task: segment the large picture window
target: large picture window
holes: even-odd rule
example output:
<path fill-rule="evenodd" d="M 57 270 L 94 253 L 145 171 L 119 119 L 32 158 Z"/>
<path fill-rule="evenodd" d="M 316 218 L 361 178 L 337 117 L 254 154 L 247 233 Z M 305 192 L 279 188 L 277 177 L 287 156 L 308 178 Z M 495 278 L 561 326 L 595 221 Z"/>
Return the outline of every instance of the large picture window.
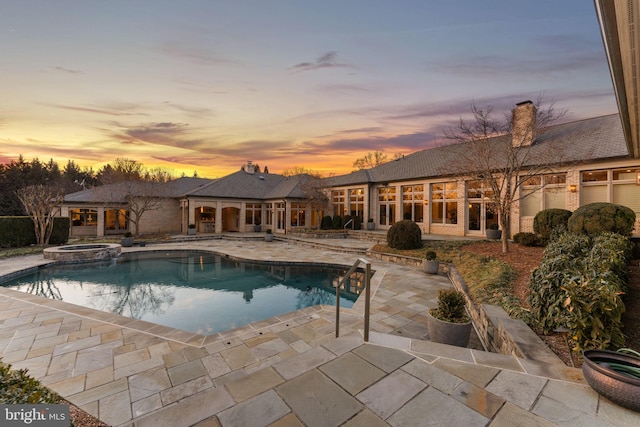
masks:
<path fill-rule="evenodd" d="M 301 203 L 291 203 L 291 227 L 302 227 L 306 226 L 306 222 L 305 205 Z"/>
<path fill-rule="evenodd" d="M 549 209 L 566 209 L 566 174 L 548 174 L 529 178 L 523 182 L 521 189 L 522 195 L 520 202 L 520 206 L 521 216 L 534 216 L 542 210 Z"/>
<path fill-rule="evenodd" d="M 330 193 L 332 194 L 333 214 L 339 216 L 343 216 L 347 213 L 346 196 L 346 190 L 334 190 Z"/>
<path fill-rule="evenodd" d="M 247 203 L 245 211 L 245 221 L 247 225 L 262 225 L 262 204 Z"/>
<path fill-rule="evenodd" d="M 356 189 L 349 189 L 349 212 L 352 217 L 359 217 L 362 222 L 364 215 L 364 188 L 358 188 Z"/>
<path fill-rule="evenodd" d="M 71 209 L 70 211 L 71 221 L 73 226 L 82 226 L 86 227 L 89 226 L 93 227 L 97 227 L 98 223 L 97 210 L 91 209 Z"/>
<path fill-rule="evenodd" d="M 609 170 L 587 171 L 581 173 L 581 188 L 580 192 L 581 206 L 591 203 L 598 202 L 608 202 L 626 206 L 632 209 L 636 214 L 640 214 L 640 187 L 637 183 L 636 178 L 639 167 Z"/>
<path fill-rule="evenodd" d="M 402 186 L 403 208 L 403 219 L 408 219 L 418 222 L 424 222 L 424 187 L 421 183 L 416 185 Z"/>
<path fill-rule="evenodd" d="M 431 184 L 431 197 L 432 201 L 431 206 L 431 223 L 436 224 L 457 224 L 458 219 L 457 212 L 458 200 L 457 188 L 458 186 L 456 182 L 448 182 L 446 183 L 437 183 Z"/>

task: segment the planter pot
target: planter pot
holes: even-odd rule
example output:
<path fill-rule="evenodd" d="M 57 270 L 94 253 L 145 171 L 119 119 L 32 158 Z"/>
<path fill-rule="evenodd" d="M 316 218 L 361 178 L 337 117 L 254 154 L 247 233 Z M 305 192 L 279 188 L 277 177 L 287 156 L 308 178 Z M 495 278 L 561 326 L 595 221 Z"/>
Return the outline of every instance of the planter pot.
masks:
<path fill-rule="evenodd" d="M 186 234 L 191 235 L 195 235 L 196 233 L 196 229 L 194 228 L 188 228 L 188 233 Z"/>
<path fill-rule="evenodd" d="M 469 343 L 472 326 L 471 321 L 464 323 L 452 323 L 441 320 L 434 317 L 427 311 L 427 322 L 429 334 L 429 339 L 434 342 L 457 346 L 466 347 Z"/>
<path fill-rule="evenodd" d="M 375 223 L 373 222 L 367 222 L 367 230 L 375 230 Z"/>
<path fill-rule="evenodd" d="M 438 274 L 439 270 L 439 261 L 437 260 L 424 260 L 423 263 L 423 269 L 425 273 L 432 274 Z"/>
<path fill-rule="evenodd" d="M 496 240 L 502 239 L 501 238 L 502 234 L 502 230 L 494 230 L 488 229 L 490 230 L 486 230 L 486 235 L 487 239 Z"/>
<path fill-rule="evenodd" d="M 629 355 L 623 353 L 603 350 L 589 350 L 584 352 L 584 357 L 582 369 L 585 379 L 590 386 L 601 395 L 614 402 L 626 408 L 640 412 L 640 379 L 634 378 L 620 373 L 602 364 L 609 364 L 614 363 L 640 369 L 640 358 Z"/>
<path fill-rule="evenodd" d="M 261 225 L 254 225 L 254 232 L 260 232 L 261 230 Z"/>
<path fill-rule="evenodd" d="M 272 234 L 266 234 L 265 237 L 265 241 L 268 242 L 272 242 L 274 238 L 274 235 Z"/>
<path fill-rule="evenodd" d="M 133 246 L 134 242 L 134 237 L 125 237 L 121 239 L 121 246 L 125 247 L 129 247 Z"/>

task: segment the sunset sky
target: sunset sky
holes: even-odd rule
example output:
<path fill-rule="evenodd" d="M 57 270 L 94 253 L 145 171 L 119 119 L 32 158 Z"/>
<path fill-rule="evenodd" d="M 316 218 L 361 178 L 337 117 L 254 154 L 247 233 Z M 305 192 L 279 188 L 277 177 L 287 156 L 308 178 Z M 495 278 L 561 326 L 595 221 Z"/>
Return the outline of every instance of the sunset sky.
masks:
<path fill-rule="evenodd" d="M 368 152 L 379 150 L 389 155 L 407 154 L 429 147 L 470 110 L 471 101 L 507 112 L 518 102 L 543 96 L 569 111 L 564 121 L 616 113 L 615 99 L 593 4 L 591 0 L 458 0 L 454 1 L 430 0 L 148 0 L 3 0 L 0 6 L 0 164 L 23 157 L 57 161 L 62 166 L 69 159 L 95 170 L 121 156 L 150 166 L 163 166 L 179 174 L 215 178 L 234 172 L 249 159 L 276 174 L 287 168 L 304 167 L 326 174 L 350 173 L 353 161 Z"/>

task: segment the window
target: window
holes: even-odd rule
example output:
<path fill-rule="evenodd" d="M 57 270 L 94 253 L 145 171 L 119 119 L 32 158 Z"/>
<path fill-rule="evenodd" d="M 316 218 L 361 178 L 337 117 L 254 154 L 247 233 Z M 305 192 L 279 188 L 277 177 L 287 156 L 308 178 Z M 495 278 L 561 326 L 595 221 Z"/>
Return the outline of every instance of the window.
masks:
<path fill-rule="evenodd" d="M 364 217 L 364 188 L 359 188 L 355 189 L 349 189 L 349 212 L 352 217 L 359 217 L 362 221 Z"/>
<path fill-rule="evenodd" d="M 548 174 L 541 176 L 530 177 L 522 183 L 521 192 L 520 208 L 521 216 L 534 216 L 542 210 L 554 208 L 561 209 L 566 209 L 566 174 L 562 173 L 556 174 Z"/>
<path fill-rule="evenodd" d="M 609 202 L 629 207 L 637 213 L 640 213 L 640 187 L 636 182 L 637 170 L 640 166 L 636 166 L 631 168 L 582 172 L 581 177 L 582 184 L 580 192 L 581 200 L 581 206 L 591 203 L 598 202 Z"/>
<path fill-rule="evenodd" d="M 382 187 L 378 189 L 379 215 L 379 225 L 392 225 L 395 223 L 396 205 L 396 187 Z"/>
<path fill-rule="evenodd" d="M 119 231 L 128 229 L 128 211 L 121 209 L 110 209 L 104 211 L 105 221 L 105 229 L 108 231 Z"/>
<path fill-rule="evenodd" d="M 262 204 L 247 203 L 245 211 L 245 221 L 247 225 L 262 225 Z"/>
<path fill-rule="evenodd" d="M 450 182 L 446 183 L 437 183 L 431 184 L 431 197 L 432 201 L 431 206 L 431 223 L 436 224 L 457 224 L 457 203 L 458 195 L 456 182 Z"/>
<path fill-rule="evenodd" d="M 403 208 L 403 219 L 409 219 L 419 223 L 424 221 L 423 209 L 424 210 L 423 204 L 424 200 L 424 187 L 421 183 L 417 185 L 402 186 Z"/>
<path fill-rule="evenodd" d="M 85 226 L 97 227 L 98 220 L 97 215 L 97 210 L 89 209 L 71 209 L 70 213 L 71 215 L 71 221 L 73 226 Z"/>
<path fill-rule="evenodd" d="M 271 203 L 267 203 L 266 205 L 265 203 L 265 208 L 264 225 L 268 226 L 273 224 L 272 223 L 272 215 L 274 212 L 274 205 Z"/>
<path fill-rule="evenodd" d="M 332 194 L 332 202 L 334 211 L 334 215 L 340 216 L 344 216 L 347 212 L 346 199 L 346 194 L 345 190 L 334 190 L 330 193 Z"/>
<path fill-rule="evenodd" d="M 301 203 L 291 203 L 291 227 L 303 227 L 306 225 L 305 214 L 305 205 Z"/>

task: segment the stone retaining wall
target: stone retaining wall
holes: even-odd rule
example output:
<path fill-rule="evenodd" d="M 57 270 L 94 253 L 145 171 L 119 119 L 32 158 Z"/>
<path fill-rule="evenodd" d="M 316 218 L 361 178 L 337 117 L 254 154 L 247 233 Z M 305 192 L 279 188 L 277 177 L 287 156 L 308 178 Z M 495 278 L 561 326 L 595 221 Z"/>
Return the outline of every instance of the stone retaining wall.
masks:
<path fill-rule="evenodd" d="M 510 318 L 508 314 L 499 306 L 484 304 L 476 304 L 470 297 L 468 287 L 458 272 L 452 265 L 440 262 L 440 271 L 447 273 L 453 285 L 464 293 L 467 301 L 467 310 L 471 318 L 479 338 L 484 346 L 488 351 L 503 354 L 549 363 L 554 363 L 564 364 L 558 356 L 550 350 L 546 344 L 522 320 Z M 421 267 L 423 259 L 392 254 L 375 252 L 367 252 L 367 256 L 384 261 L 417 267 Z"/>
<path fill-rule="evenodd" d="M 510 318 L 508 314 L 499 306 L 484 304 L 477 304 L 471 300 L 467 285 L 454 267 L 448 266 L 448 274 L 455 287 L 463 292 L 467 301 L 467 310 L 471 318 L 479 338 L 485 348 L 489 351 L 552 364 L 564 364 L 560 358 L 548 348 L 546 344 L 522 320 Z"/>

